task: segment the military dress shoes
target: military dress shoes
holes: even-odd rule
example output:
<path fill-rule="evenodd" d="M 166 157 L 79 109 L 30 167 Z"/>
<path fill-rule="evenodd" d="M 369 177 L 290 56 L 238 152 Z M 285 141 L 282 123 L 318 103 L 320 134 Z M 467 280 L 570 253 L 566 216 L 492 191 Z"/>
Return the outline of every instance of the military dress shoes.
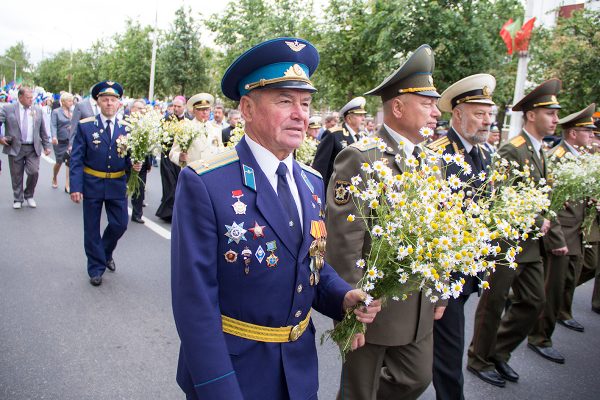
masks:
<path fill-rule="evenodd" d="M 100 286 L 102 283 L 102 277 L 103 276 L 99 275 L 90 278 L 90 284 L 94 286 Z"/>
<path fill-rule="evenodd" d="M 140 217 L 132 217 L 131 219 L 132 221 L 140 224 L 144 224 L 146 222 Z"/>
<path fill-rule="evenodd" d="M 115 272 L 116 268 L 116 265 L 113 259 L 111 259 L 107 261 L 106 266 L 107 269 L 112 272 Z"/>
<path fill-rule="evenodd" d="M 562 325 L 569 329 L 579 332 L 584 332 L 584 326 L 580 324 L 580 323 L 573 319 L 566 320 L 562 320 L 558 319 L 557 322 Z"/>
<path fill-rule="evenodd" d="M 479 378 L 485 382 L 498 387 L 505 387 L 506 382 L 495 370 L 485 371 L 478 371 L 471 367 L 467 365 L 467 369 Z"/>
<path fill-rule="evenodd" d="M 517 382 L 519 378 L 519 376 L 506 362 L 502 361 L 497 361 L 493 364 L 495 364 L 496 370 L 498 372 L 500 376 L 506 380 L 513 382 Z"/>
<path fill-rule="evenodd" d="M 13 202 L 13 209 L 21 209 L 22 207 L 22 203 L 18 201 L 14 201 L 16 202 Z"/>
<path fill-rule="evenodd" d="M 528 347 L 537 353 L 541 356 L 551 361 L 561 364 L 565 364 L 565 358 L 556 350 L 552 347 L 544 347 L 538 346 L 528 343 Z"/>

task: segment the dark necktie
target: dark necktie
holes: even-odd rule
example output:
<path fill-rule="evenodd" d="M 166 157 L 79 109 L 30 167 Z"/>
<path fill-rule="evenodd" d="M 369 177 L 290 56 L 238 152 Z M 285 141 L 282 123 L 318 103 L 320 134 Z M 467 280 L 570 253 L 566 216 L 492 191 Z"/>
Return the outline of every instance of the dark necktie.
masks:
<path fill-rule="evenodd" d="M 474 145 L 469 153 L 475 167 L 474 174 L 476 174 L 482 171 L 483 167 L 481 159 L 478 148 Z"/>
<path fill-rule="evenodd" d="M 278 178 L 277 191 L 278 197 L 284 209 L 287 213 L 289 218 L 288 223 L 294 241 L 293 248 L 299 249 L 302 239 L 302 231 L 297 206 L 292 194 L 286 177 L 288 169 L 285 163 L 280 162 L 276 172 Z"/>
<path fill-rule="evenodd" d="M 107 120 L 106 123 L 106 129 L 105 131 L 107 132 L 109 140 L 112 140 L 111 122 L 111 121 L 112 120 Z"/>
<path fill-rule="evenodd" d="M 419 146 L 415 146 L 412 153 L 412 156 L 416 158 L 416 159 L 419 164 L 419 169 L 421 165 L 421 160 L 420 155 L 422 151 L 420 147 Z"/>

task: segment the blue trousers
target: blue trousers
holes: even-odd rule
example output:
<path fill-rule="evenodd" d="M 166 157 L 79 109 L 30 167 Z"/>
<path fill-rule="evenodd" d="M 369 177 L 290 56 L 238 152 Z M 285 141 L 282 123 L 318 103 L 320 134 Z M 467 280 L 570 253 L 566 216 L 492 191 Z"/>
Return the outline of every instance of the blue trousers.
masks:
<path fill-rule="evenodd" d="M 103 274 L 106 268 L 106 264 L 108 260 L 112 259 L 112 254 L 120 237 L 123 235 L 127 228 L 128 219 L 127 204 L 127 198 L 117 199 L 102 199 L 88 198 L 84 197 L 83 202 L 84 226 L 84 246 L 87 258 L 87 265 L 88 273 L 90 277 L 98 276 Z M 103 204 L 106 211 L 108 223 L 102 235 L 100 232 L 101 214 Z"/>

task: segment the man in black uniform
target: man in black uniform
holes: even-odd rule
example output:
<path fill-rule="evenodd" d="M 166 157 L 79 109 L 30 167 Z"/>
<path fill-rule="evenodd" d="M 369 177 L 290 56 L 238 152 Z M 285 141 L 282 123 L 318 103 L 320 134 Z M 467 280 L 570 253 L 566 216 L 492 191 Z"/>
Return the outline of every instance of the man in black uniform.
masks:
<path fill-rule="evenodd" d="M 475 178 L 479 173 L 487 170 L 491 160 L 490 154 L 483 145 L 488 138 L 492 119 L 492 95 L 496 82 L 494 77 L 488 74 L 477 74 L 465 78 L 453 84 L 443 92 L 438 105 L 441 111 L 452 113 L 451 127 L 446 135 L 431 143 L 428 147 L 433 150 L 443 149 L 444 154 L 461 154 L 471 167 L 470 174 L 454 163 L 450 164 L 445 169 L 445 176 L 456 175 L 464 182 L 469 182 L 475 193 L 485 181 Z M 450 298 L 443 316 L 434 322 L 434 347 L 433 380 L 437 399 L 464 399 L 463 387 L 464 383 L 462 367 L 464 348 L 464 333 L 465 327 L 464 306 L 471 293 L 477 292 L 479 288 L 479 280 L 472 276 L 459 274 L 452 279 L 464 278 L 463 292 L 457 299 Z"/>
<path fill-rule="evenodd" d="M 344 122 L 341 127 L 337 127 L 330 131 L 325 131 L 322 136 L 312 166 L 312 167 L 322 174 L 326 189 L 333 170 L 333 164 L 336 157 L 341 150 L 347 146 L 357 141 L 360 137 L 359 131 L 366 114 L 365 107 L 366 101 L 364 97 L 356 97 L 346 104 L 340 111 L 344 118 Z"/>

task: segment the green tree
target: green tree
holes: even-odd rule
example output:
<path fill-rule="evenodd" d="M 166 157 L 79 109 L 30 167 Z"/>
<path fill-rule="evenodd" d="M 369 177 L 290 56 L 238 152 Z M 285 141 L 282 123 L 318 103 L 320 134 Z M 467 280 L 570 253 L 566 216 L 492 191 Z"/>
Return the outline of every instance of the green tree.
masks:
<path fill-rule="evenodd" d="M 63 49 L 52 56 L 41 61 L 37 66 L 35 72 L 35 78 L 36 84 L 43 87 L 48 91 L 57 93 L 68 88 L 68 76 L 70 69 L 70 64 L 71 56 L 70 51 Z"/>
<path fill-rule="evenodd" d="M 30 62 L 30 55 L 22 41 L 20 41 L 6 50 L 3 56 L 0 56 L 0 75 L 6 78 L 7 83 L 12 82 L 15 70 L 15 64 L 12 60 L 16 61 L 16 74 L 17 80 L 22 79 L 24 84 L 32 84 L 31 77 L 32 79 L 31 70 L 32 66 Z"/>
<path fill-rule="evenodd" d="M 556 77 L 562 80 L 562 90 L 558 97 L 564 110 L 560 115 L 566 115 L 581 110 L 589 104 L 598 100 L 598 93 L 600 93 L 600 81 L 598 71 L 600 64 L 600 12 L 588 10 L 574 12 L 571 18 L 560 18 L 557 22 L 556 26 L 550 29 L 541 28 L 534 31 L 534 37 L 530 43 L 532 57 L 529 66 L 529 81 L 540 82 L 548 78 Z"/>
<path fill-rule="evenodd" d="M 198 26 L 191 14 L 191 10 L 181 7 L 176 12 L 175 19 L 164 39 L 164 43 L 160 47 L 159 57 L 161 78 L 165 87 L 169 88 L 170 94 L 186 94 L 190 95 L 198 92 L 208 90 L 209 85 L 207 79 L 206 64 L 202 57 L 202 51 Z"/>

